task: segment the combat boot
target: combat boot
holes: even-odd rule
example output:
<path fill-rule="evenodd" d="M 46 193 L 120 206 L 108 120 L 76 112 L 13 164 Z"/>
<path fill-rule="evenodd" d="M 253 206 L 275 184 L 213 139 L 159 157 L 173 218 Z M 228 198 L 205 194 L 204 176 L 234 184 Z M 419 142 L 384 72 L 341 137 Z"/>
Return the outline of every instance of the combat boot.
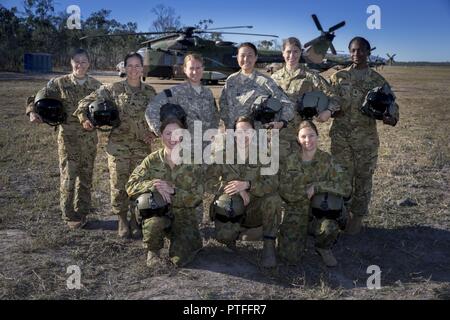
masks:
<path fill-rule="evenodd" d="M 277 264 L 275 253 L 275 240 L 267 239 L 265 239 L 263 245 L 263 251 L 262 256 L 261 265 L 266 268 L 272 268 L 276 266 Z"/>
<path fill-rule="evenodd" d="M 152 268 L 153 268 L 159 265 L 163 262 L 161 257 L 160 256 L 160 250 L 156 250 L 152 251 L 153 250 L 148 250 L 146 263 L 147 267 Z"/>
<path fill-rule="evenodd" d="M 360 233 L 361 229 L 363 216 L 355 215 L 351 212 L 345 229 L 345 233 L 349 235 L 355 235 Z"/>
<path fill-rule="evenodd" d="M 135 215 L 132 214 L 131 216 L 130 223 L 131 235 L 133 239 L 140 239 L 142 238 L 142 234 L 141 225 L 137 223 Z"/>
<path fill-rule="evenodd" d="M 245 228 L 244 231 L 242 231 L 240 235 L 240 239 L 244 241 L 258 241 L 262 240 L 263 236 L 263 228 L 261 225 L 260 227 L 252 228 Z"/>
<path fill-rule="evenodd" d="M 323 261 L 327 267 L 333 267 L 337 266 L 337 261 L 334 256 L 331 250 L 332 249 L 325 249 L 317 248 L 316 246 L 316 250 L 320 256 L 321 256 Z"/>
<path fill-rule="evenodd" d="M 129 229 L 129 224 L 127 219 L 127 215 L 126 213 L 118 216 L 118 234 L 120 238 L 128 238 L 130 234 Z"/>

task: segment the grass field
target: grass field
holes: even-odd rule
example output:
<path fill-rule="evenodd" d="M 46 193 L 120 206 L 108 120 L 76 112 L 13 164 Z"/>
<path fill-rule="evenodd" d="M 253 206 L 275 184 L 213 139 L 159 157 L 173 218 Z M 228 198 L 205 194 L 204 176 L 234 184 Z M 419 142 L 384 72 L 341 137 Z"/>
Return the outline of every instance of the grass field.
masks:
<path fill-rule="evenodd" d="M 450 299 L 450 68 L 426 67 L 395 67 L 386 67 L 381 72 L 393 86 L 401 109 L 401 120 L 395 128 L 379 124 L 380 148 L 379 164 L 374 177 L 374 191 L 369 216 L 360 235 L 354 236 L 342 235 L 334 249 L 339 265 L 332 269 L 326 268 L 314 251 L 311 240 L 303 264 L 297 267 L 280 266 L 274 270 L 265 270 L 259 266 L 261 242 L 239 242 L 237 252 L 231 252 L 211 238 L 211 225 L 205 218 L 201 225 L 205 247 L 191 265 L 181 269 L 169 267 L 151 271 L 145 267 L 145 253 L 139 241 L 121 240 L 116 236 L 117 222 L 110 214 L 108 172 L 103 144 L 99 145 L 94 178 L 93 209 L 86 229 L 70 232 L 62 222 L 59 209 L 59 174 L 55 131 L 46 125 L 36 126 L 30 124 L 24 113 L 24 100 L 45 84 L 49 77 L 26 77 L 20 74 L 0 73 L 0 263 L 0 299 L 367 299 Z M 77 264 L 81 270 L 81 290 L 68 290 L 66 268 Z M 369 290 L 366 285 L 369 275 L 366 271 L 371 264 L 381 267 L 381 289 Z M 328 124 L 320 125 L 322 148 L 329 149 Z M 176 82 L 147 79 L 159 92 Z M 106 82 L 117 81 L 115 77 L 98 76 L 99 80 Z M 217 98 L 222 87 L 213 86 L 213 92 Z M 413 206 L 403 206 L 402 201 L 410 198 Z"/>

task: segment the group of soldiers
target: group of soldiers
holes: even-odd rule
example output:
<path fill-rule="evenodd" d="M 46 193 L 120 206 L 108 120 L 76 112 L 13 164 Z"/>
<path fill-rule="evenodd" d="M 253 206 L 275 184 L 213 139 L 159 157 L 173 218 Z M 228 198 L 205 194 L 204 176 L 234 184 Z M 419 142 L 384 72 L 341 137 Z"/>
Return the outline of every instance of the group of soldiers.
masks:
<path fill-rule="evenodd" d="M 88 75 L 89 57 L 85 50 L 77 49 L 71 57 L 72 73 L 52 80 L 34 96 L 28 98 L 26 112 L 32 122 L 59 125 L 58 142 L 60 177 L 60 202 L 63 219 L 71 229 L 83 228 L 91 206 L 91 188 L 97 141 L 96 130 L 105 122 L 109 124 L 107 151 L 110 179 L 112 212 L 119 217 L 118 235 L 123 238 L 142 239 L 147 252 L 147 266 L 152 267 L 166 262 L 161 253 L 165 236 L 170 239 L 169 256 L 171 262 L 179 266 L 189 263 L 203 246 L 195 208 L 207 203 L 205 194 L 211 194 L 215 197 L 209 207 L 209 216 L 214 223 L 216 239 L 231 249 L 235 248 L 237 240 L 263 241 L 262 267 L 275 267 L 279 260 L 288 264 L 298 264 L 305 251 L 308 233 L 315 238 L 315 248 L 327 266 L 338 265 L 331 251 L 341 231 L 354 235 L 360 231 L 362 219 L 367 214 L 372 190 L 372 177 L 376 166 L 379 146 L 376 119 L 394 127 L 399 118 L 395 97 L 385 79 L 367 66 L 371 48 L 367 39 L 356 37 L 349 42 L 349 49 L 353 65 L 332 75 L 329 83 L 317 73 L 300 64 L 301 44 L 297 38 L 287 38 L 283 44 L 284 67 L 269 77 L 254 69 L 259 54 L 253 43 L 242 43 L 238 49 L 237 60 L 241 70 L 229 76 L 222 91 L 218 107 L 210 89 L 202 85 L 203 58 L 196 54 L 186 55 L 183 66 L 187 81 L 157 94 L 153 87 L 142 82 L 143 58 L 137 53 L 129 53 L 124 60 L 127 77 L 124 81 L 104 85 Z M 174 155 L 183 138 L 175 133 L 185 129 L 194 138 L 194 121 L 200 121 L 203 132 L 210 129 L 217 130 L 208 164 L 176 163 Z M 279 171 L 268 175 L 261 174 L 262 164 L 249 162 L 251 145 L 255 141 L 254 130 L 265 130 L 268 134 L 269 153 L 278 153 L 280 164 Z M 216 161 L 220 152 L 219 137 L 232 131 L 234 138 L 245 142 L 234 147 L 234 163 Z M 318 131 L 313 121 L 327 122 L 332 116 L 331 155 L 317 148 Z M 163 147 L 152 151 L 158 139 Z M 48 121 L 57 114 L 59 121 Z M 279 145 L 274 143 L 279 132 Z M 220 119 L 225 126 L 220 129 Z M 114 124 L 107 122 L 113 118 Z"/>

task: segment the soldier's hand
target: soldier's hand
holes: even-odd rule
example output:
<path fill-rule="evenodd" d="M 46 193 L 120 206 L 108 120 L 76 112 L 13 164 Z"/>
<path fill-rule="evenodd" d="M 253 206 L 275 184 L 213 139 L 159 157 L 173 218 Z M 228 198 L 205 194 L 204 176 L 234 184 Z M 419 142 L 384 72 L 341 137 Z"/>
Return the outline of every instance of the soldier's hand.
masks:
<path fill-rule="evenodd" d="M 35 112 L 30 112 L 29 115 L 30 118 L 30 122 L 34 123 L 38 123 L 39 124 L 43 122 L 40 116 Z"/>
<path fill-rule="evenodd" d="M 89 120 L 85 120 L 82 124 L 83 128 L 88 131 L 93 131 L 94 129 L 94 127 L 91 121 Z"/>
<path fill-rule="evenodd" d="M 397 120 L 393 117 L 389 115 L 385 115 L 387 114 L 383 115 L 383 123 L 388 125 L 395 126 L 397 122 Z"/>
<path fill-rule="evenodd" d="M 250 196 L 248 192 L 246 191 L 242 191 L 239 193 L 243 200 L 244 204 L 244 206 L 247 206 L 249 204 L 250 200 Z"/>
<path fill-rule="evenodd" d="M 226 194 L 233 195 L 239 193 L 248 189 L 249 187 L 249 182 L 247 181 L 243 181 L 233 180 L 235 181 L 231 181 L 225 186 L 224 190 Z"/>
<path fill-rule="evenodd" d="M 164 191 L 159 191 L 159 192 L 165 201 L 170 204 L 171 202 L 171 196 L 168 192 Z"/>
<path fill-rule="evenodd" d="M 157 179 L 154 181 L 154 185 L 158 192 L 162 193 L 164 192 L 170 195 L 174 193 L 174 186 L 168 182 L 164 180 Z"/>
<path fill-rule="evenodd" d="M 314 195 L 315 194 L 314 185 L 310 185 L 307 189 L 306 191 L 308 199 L 311 199 Z"/>
<path fill-rule="evenodd" d="M 330 110 L 324 110 L 326 111 L 322 111 L 317 117 L 318 118 L 316 118 L 318 122 L 325 122 L 329 120 L 332 114 Z"/>
<path fill-rule="evenodd" d="M 280 130 L 284 127 L 284 123 L 282 122 L 271 122 L 264 125 L 264 127 L 268 129 L 276 129 Z"/>

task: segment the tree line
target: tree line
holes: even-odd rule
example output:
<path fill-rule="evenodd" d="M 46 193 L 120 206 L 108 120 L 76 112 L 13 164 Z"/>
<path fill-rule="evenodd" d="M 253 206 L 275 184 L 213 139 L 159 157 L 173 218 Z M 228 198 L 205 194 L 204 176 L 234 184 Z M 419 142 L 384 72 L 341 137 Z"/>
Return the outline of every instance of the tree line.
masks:
<path fill-rule="evenodd" d="M 55 12 L 55 0 L 24 0 L 23 5 L 23 11 L 19 11 L 16 7 L 9 9 L 0 4 L 0 71 L 23 71 L 23 57 L 25 53 L 48 53 L 52 54 L 53 67 L 66 69 L 69 65 L 69 55 L 72 50 L 80 47 L 88 50 L 91 58 L 91 65 L 92 69 L 112 70 L 123 58 L 129 51 L 137 51 L 148 38 L 143 36 L 110 37 L 92 38 L 80 40 L 82 36 L 91 35 L 129 33 L 137 32 L 137 23 L 131 22 L 123 24 L 110 17 L 111 10 L 102 9 L 92 13 L 85 19 L 81 19 L 81 30 L 67 28 L 67 21 L 70 15 L 65 12 Z M 154 7 L 151 12 L 156 17 L 150 24 L 153 31 L 163 31 L 176 30 L 181 27 L 180 16 L 177 16 L 174 9 L 160 4 Z M 199 22 L 195 27 L 204 28 L 213 23 L 210 18 Z"/>

